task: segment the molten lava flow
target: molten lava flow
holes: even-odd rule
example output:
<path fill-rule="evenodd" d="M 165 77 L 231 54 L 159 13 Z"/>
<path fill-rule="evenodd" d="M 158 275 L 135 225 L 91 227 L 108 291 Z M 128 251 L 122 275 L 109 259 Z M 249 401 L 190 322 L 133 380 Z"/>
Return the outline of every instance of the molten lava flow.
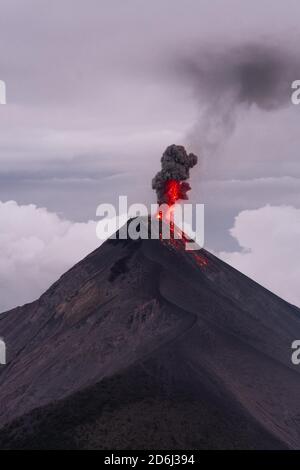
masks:
<path fill-rule="evenodd" d="M 180 200 L 188 200 L 187 192 L 192 189 L 187 181 L 189 178 L 189 170 L 197 164 L 198 157 L 192 153 L 188 154 L 183 146 L 174 145 L 170 145 L 165 151 L 161 159 L 161 170 L 155 176 L 152 181 L 152 187 L 156 192 L 157 196 L 158 210 L 156 217 L 159 222 L 159 238 L 173 249 L 178 251 L 186 249 L 186 243 L 190 241 L 183 231 L 177 227 L 174 222 L 174 218 L 175 204 Z M 208 264 L 206 260 L 201 254 L 195 254 L 194 259 L 195 263 L 202 268 Z M 169 232 L 168 237 L 163 238 L 162 232 L 163 222 L 169 227 Z"/>
<path fill-rule="evenodd" d="M 184 182 L 177 181 L 177 180 L 172 179 L 165 182 L 164 192 L 164 196 L 165 204 L 170 207 L 165 212 L 163 218 L 162 211 L 159 211 L 157 218 L 162 219 L 164 218 L 168 222 L 172 221 L 174 216 L 174 206 L 178 200 L 183 200 L 187 199 L 186 193 L 190 188 L 189 184 Z"/>
<path fill-rule="evenodd" d="M 204 258 L 205 257 L 200 255 L 196 253 L 193 255 L 196 262 L 200 267 L 204 267 L 208 265 L 208 263 L 206 259 Z"/>

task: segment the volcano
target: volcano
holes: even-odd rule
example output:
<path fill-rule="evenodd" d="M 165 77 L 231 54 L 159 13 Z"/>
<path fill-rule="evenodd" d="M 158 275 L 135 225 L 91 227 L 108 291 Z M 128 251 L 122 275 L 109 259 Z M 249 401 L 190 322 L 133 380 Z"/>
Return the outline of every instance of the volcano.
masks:
<path fill-rule="evenodd" d="M 166 240 L 123 240 L 111 238 L 66 273 L 36 301 L 0 315 L 0 334 L 7 344 L 7 364 L 0 367 L 0 448 L 5 449 L 300 449 L 300 368 L 291 363 L 291 343 L 300 337 L 300 311 L 204 250 L 189 252 Z"/>

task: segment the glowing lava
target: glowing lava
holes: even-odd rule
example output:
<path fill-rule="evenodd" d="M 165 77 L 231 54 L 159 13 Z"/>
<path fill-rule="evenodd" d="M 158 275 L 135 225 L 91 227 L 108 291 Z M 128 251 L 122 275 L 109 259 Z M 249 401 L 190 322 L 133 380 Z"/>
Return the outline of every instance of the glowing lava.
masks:
<path fill-rule="evenodd" d="M 191 186 L 187 181 L 189 177 L 189 170 L 197 164 L 197 155 L 187 153 L 183 146 L 171 145 L 165 151 L 161 159 L 161 169 L 152 180 L 152 188 L 155 189 L 157 195 L 158 211 L 155 218 L 159 221 L 159 238 L 172 249 L 176 249 L 176 251 L 186 251 L 187 242 L 194 241 L 189 239 L 181 229 L 175 225 L 174 221 L 176 213 L 175 210 L 175 204 L 180 200 L 188 200 L 187 193 L 191 190 Z M 190 255 L 198 266 L 202 268 L 207 265 L 207 261 L 202 254 L 196 253 Z"/>
<path fill-rule="evenodd" d="M 168 206 L 168 210 L 164 210 L 164 213 L 160 210 L 157 215 L 157 219 L 163 220 L 164 218 L 167 222 L 171 222 L 173 220 L 174 212 L 174 206 L 178 200 L 188 199 L 186 193 L 190 188 L 189 184 L 185 182 L 178 181 L 174 179 L 170 179 L 165 182 L 164 193 L 165 204 Z"/>
<path fill-rule="evenodd" d="M 168 180 L 165 185 L 165 189 L 166 203 L 170 206 L 174 205 L 179 198 L 180 200 L 180 192 L 181 194 L 180 187 L 180 182 L 175 180 Z"/>

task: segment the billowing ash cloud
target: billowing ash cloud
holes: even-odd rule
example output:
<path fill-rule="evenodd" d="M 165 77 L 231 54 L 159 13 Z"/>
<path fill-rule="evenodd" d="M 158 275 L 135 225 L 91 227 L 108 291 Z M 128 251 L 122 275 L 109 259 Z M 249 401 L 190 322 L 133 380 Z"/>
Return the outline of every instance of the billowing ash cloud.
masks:
<path fill-rule="evenodd" d="M 187 193 L 191 188 L 187 181 L 189 178 L 189 170 L 197 164 L 198 157 L 192 153 L 188 154 L 183 146 L 175 145 L 174 144 L 167 147 L 161 158 L 161 169 L 152 180 L 152 188 L 156 191 L 158 204 L 162 204 L 164 203 L 170 205 L 174 204 L 177 200 L 181 199 L 183 200 L 188 199 Z"/>
<path fill-rule="evenodd" d="M 185 78 L 192 82 L 199 105 L 200 111 L 199 119 L 190 136 L 195 144 L 203 151 L 204 155 L 211 154 L 234 128 L 235 124 L 236 113 L 239 107 L 248 107 L 255 105 L 262 110 L 271 111 L 290 104 L 291 82 L 300 76 L 300 61 L 292 57 L 279 48 L 274 48 L 263 45 L 245 45 L 238 48 L 219 50 L 212 48 L 199 52 L 191 57 L 180 62 L 179 69 Z"/>

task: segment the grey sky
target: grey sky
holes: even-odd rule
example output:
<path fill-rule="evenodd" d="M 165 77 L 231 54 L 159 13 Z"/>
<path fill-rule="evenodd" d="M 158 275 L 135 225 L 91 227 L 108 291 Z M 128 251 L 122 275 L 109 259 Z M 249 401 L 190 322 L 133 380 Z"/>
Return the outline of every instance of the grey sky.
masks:
<path fill-rule="evenodd" d="M 0 107 L 0 201 L 16 200 L 18 204 L 34 203 L 75 221 L 85 221 L 94 217 L 99 202 L 114 202 L 120 194 L 129 194 L 130 201 L 155 202 L 155 194 L 151 190 L 151 179 L 160 167 L 159 159 L 166 146 L 173 143 L 186 145 L 188 150 L 199 154 L 200 163 L 192 172 L 191 201 L 206 203 L 206 245 L 213 250 L 230 250 L 238 245 L 228 231 L 239 211 L 270 205 L 289 204 L 299 209 L 300 162 L 298 154 L 300 107 L 290 105 L 289 80 L 300 79 L 300 69 L 298 56 L 300 3 L 295 0 L 276 2 L 269 0 L 254 0 L 246 2 L 234 0 L 155 0 L 151 2 L 134 0 L 0 0 L 0 78 L 6 82 L 8 104 Z M 236 73 L 252 78 L 249 82 L 236 81 Z M 212 146 L 207 146 L 208 138 L 212 139 Z M 253 79 L 253 62 L 256 68 Z"/>

